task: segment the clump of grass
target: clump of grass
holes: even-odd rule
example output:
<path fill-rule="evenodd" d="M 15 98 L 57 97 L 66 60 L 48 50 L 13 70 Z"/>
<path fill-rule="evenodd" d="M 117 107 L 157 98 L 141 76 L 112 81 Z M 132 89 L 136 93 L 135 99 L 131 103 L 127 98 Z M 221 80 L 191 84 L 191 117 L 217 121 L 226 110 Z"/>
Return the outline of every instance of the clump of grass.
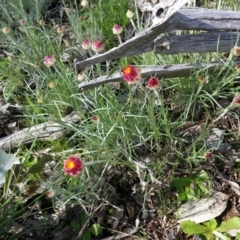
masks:
<path fill-rule="evenodd" d="M 10 32 L 1 33 L 1 40 L 4 44 L 3 57 L 0 61 L 0 84 L 4 87 L 3 101 L 24 105 L 23 126 L 31 126 L 51 120 L 62 124 L 63 128 L 68 129 L 68 134 L 60 140 L 43 143 L 37 140 L 28 146 L 17 149 L 22 165 L 21 169 L 10 174 L 1 192 L 5 194 L 0 198 L 1 212 L 0 228 L 8 232 L 12 221 L 22 217 L 23 212 L 38 201 L 49 199 L 45 192 L 52 191 L 54 196 L 50 200 L 51 204 L 44 207 L 51 209 L 65 207 L 71 204 L 79 204 L 85 215 L 90 215 L 95 203 L 101 199 L 116 210 L 122 202 L 118 198 L 109 176 L 119 166 L 125 166 L 131 173 L 132 180 L 137 167 L 136 162 L 141 162 L 143 177 L 140 182 L 150 182 L 152 177 L 146 169 L 151 169 L 155 179 L 165 180 L 167 185 L 175 177 L 173 172 L 181 166 L 185 168 L 194 168 L 208 160 L 203 157 L 207 150 L 203 143 L 210 129 L 207 124 L 196 139 L 186 139 L 179 134 L 181 128 L 187 124 L 203 121 L 210 122 L 214 119 L 220 99 L 232 99 L 240 90 L 236 81 L 239 77 L 232 60 L 231 53 L 223 68 L 211 74 L 205 68 L 197 71 L 187 78 L 157 79 L 160 85 L 153 89 L 147 85 L 147 78 L 132 86 L 122 82 L 115 86 L 108 84 L 83 92 L 79 91 L 74 58 L 81 56 L 85 59 L 93 54 L 90 49 L 81 49 L 82 39 L 103 40 L 107 50 L 118 44 L 116 37 L 112 32 L 113 24 L 121 24 L 126 30 L 131 21 L 125 16 L 130 5 L 114 0 L 110 2 L 102 1 L 91 1 L 88 8 L 83 8 L 75 1 L 64 2 L 61 10 L 64 14 L 52 19 L 43 13 L 49 9 L 48 1 L 10 1 L 1 3 L 1 29 L 8 27 Z M 162 56 L 151 53 L 145 53 L 140 55 L 122 59 L 110 63 L 110 74 L 119 71 L 128 64 L 140 66 L 159 64 L 185 63 L 187 58 L 180 54 L 172 56 Z M 73 153 L 82 157 L 87 165 L 85 169 L 77 179 L 65 175 L 62 171 L 64 161 Z M 107 70 L 101 63 L 83 71 L 87 80 L 106 74 Z M 188 54 L 188 62 L 210 61 L 213 57 L 221 61 L 222 56 L 218 54 Z M 68 125 L 61 119 L 73 111 L 82 117 L 80 123 Z M 38 185 L 34 191 L 22 192 L 18 188 L 20 182 L 28 187 Z M 54 62 L 46 66 L 43 59 L 47 56 L 54 57 Z M 160 190 L 159 195 L 164 206 L 170 203 L 164 200 Z M 159 154 L 163 148 L 169 149 L 163 154 Z M 9 209 L 15 204 L 14 211 Z M 50 156 L 46 161 L 43 156 Z M 42 161 L 43 165 L 35 165 Z M 140 20 L 137 25 L 141 25 Z"/>

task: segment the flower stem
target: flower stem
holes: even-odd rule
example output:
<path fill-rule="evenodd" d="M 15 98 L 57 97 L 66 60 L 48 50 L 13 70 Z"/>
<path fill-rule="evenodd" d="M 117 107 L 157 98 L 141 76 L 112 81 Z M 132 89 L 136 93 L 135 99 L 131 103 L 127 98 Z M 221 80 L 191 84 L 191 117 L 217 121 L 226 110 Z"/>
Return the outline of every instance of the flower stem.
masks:
<path fill-rule="evenodd" d="M 135 31 L 136 31 L 136 26 L 132 18 L 130 18 L 131 23 Z"/>
<path fill-rule="evenodd" d="M 120 43 L 121 45 L 122 43 L 121 36 L 118 34 L 117 37 L 118 35 L 118 39 Z"/>

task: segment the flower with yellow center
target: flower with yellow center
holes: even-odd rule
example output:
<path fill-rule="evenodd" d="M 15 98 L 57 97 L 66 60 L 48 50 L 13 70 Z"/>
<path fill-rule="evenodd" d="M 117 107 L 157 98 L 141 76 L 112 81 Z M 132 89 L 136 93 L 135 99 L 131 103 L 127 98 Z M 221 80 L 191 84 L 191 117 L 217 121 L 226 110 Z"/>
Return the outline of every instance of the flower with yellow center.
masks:
<path fill-rule="evenodd" d="M 139 69 L 134 66 L 129 65 L 125 67 L 121 70 L 121 73 L 124 81 L 130 85 L 136 84 L 137 83 L 141 80 L 141 76 L 140 69 Z"/>
<path fill-rule="evenodd" d="M 67 160 L 64 160 L 64 165 L 62 170 L 63 170 L 66 175 L 73 176 L 79 176 L 82 172 L 84 168 L 84 162 L 80 157 L 75 155 L 70 155 Z"/>

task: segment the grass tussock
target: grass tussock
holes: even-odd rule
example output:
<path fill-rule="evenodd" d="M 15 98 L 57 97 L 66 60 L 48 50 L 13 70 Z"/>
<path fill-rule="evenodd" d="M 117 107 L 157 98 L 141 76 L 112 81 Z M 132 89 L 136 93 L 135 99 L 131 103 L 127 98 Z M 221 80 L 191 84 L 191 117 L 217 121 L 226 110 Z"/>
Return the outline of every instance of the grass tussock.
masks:
<path fill-rule="evenodd" d="M 19 160 L 20 164 L 14 166 L 8 171 L 0 188 L 0 239 L 39 239 L 44 237 L 48 239 L 103 239 L 113 235 L 129 232 L 138 239 L 165 239 L 170 230 L 180 239 L 187 239 L 185 234 L 176 228 L 176 211 L 181 203 L 209 196 L 212 188 L 230 192 L 217 176 L 218 171 L 224 173 L 226 178 L 239 182 L 239 98 L 240 94 L 239 67 L 234 64 L 236 52 L 230 52 L 227 57 L 221 53 L 156 55 L 152 52 L 101 63 L 76 71 L 75 64 L 77 59 L 83 60 L 119 45 L 119 41 L 125 42 L 139 32 L 144 30 L 146 20 L 134 1 L 77 1 L 37 0 L 33 1 L 21 0 L 0 1 L 0 68 L 1 106 L 8 104 L 7 113 L 1 109 L 0 138 L 6 137 L 24 128 L 28 128 L 44 123 L 59 123 L 65 133 L 59 137 L 44 140 L 36 138 L 31 142 L 20 141 L 17 147 L 9 148 L 6 152 L 15 155 Z M 212 61 L 224 62 L 222 68 L 210 73 L 207 68 L 196 70 L 188 77 L 181 78 L 163 79 L 151 76 L 151 81 L 140 78 L 140 71 L 143 66 L 154 65 L 169 65 L 181 63 L 208 63 Z M 136 82 L 131 84 L 127 81 L 104 85 L 82 92 L 78 87 L 79 81 L 88 81 L 98 77 L 124 71 L 123 78 L 137 77 Z M 238 4 L 233 1 L 220 1 L 202 1 L 202 7 L 213 7 L 218 9 L 239 10 Z M 80 116 L 80 120 L 70 124 L 62 119 L 72 113 Z M 115 24 L 122 26 L 121 33 L 113 34 L 113 28 Z M 129 9 L 134 16 L 129 18 Z M 125 68 L 136 65 L 136 69 Z M 0 165 L 4 160 L 0 159 Z"/>

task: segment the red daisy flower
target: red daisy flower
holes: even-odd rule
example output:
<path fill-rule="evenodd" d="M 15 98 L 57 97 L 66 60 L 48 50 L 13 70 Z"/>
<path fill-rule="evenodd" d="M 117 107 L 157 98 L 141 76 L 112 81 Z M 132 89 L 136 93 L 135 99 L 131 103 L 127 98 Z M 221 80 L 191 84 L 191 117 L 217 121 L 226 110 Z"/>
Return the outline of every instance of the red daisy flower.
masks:
<path fill-rule="evenodd" d="M 63 170 L 66 175 L 75 176 L 79 176 L 82 172 L 84 168 L 84 162 L 80 157 L 73 155 L 71 156 L 69 156 L 67 160 L 64 160 L 64 166 L 62 170 Z"/>
<path fill-rule="evenodd" d="M 140 69 L 137 68 L 133 66 L 127 65 L 129 66 L 124 67 L 121 71 L 122 76 L 124 81 L 129 84 L 131 85 L 134 84 L 138 83 L 141 79 L 141 76 Z"/>

